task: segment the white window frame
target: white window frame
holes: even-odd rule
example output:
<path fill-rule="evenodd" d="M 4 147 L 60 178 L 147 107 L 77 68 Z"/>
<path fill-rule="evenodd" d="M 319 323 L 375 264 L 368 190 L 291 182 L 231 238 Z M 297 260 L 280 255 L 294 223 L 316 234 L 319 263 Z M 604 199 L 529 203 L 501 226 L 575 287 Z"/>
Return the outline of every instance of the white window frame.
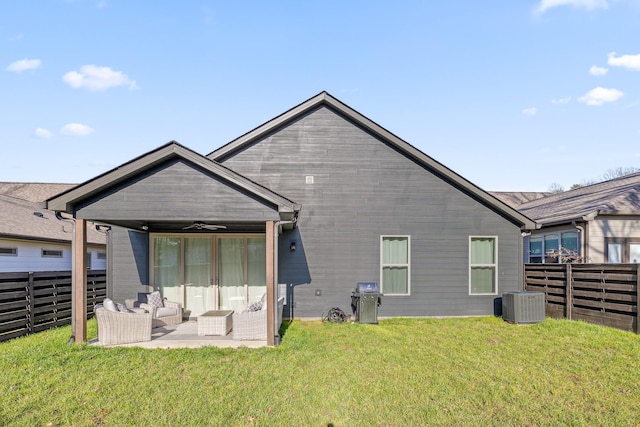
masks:
<path fill-rule="evenodd" d="M 406 296 L 411 295 L 411 235 L 380 235 L 380 292 L 387 296 Z M 407 267 L 407 293 L 385 293 L 383 280 L 384 270 L 385 267 Z M 385 238 L 407 238 L 407 263 L 384 263 L 383 243 Z"/>
<path fill-rule="evenodd" d="M 468 251 L 469 260 L 468 277 L 469 275 L 468 284 L 469 286 L 468 291 L 470 296 L 498 295 L 498 256 L 499 252 L 498 243 L 498 236 L 494 236 L 488 235 L 484 236 L 480 235 L 469 236 Z M 473 267 L 493 267 L 495 271 L 493 287 L 494 291 L 490 293 L 473 293 L 472 290 L 472 274 L 471 274 Z M 473 239 L 493 239 L 495 243 L 494 246 L 494 264 L 471 264 L 472 254 L 472 243 Z"/>
<path fill-rule="evenodd" d="M 18 248 L 16 247 L 0 247 L 0 256 L 14 256 L 12 257 L 18 256 Z"/>
<path fill-rule="evenodd" d="M 50 249 L 42 248 L 41 251 L 41 257 L 46 258 L 63 258 L 64 256 L 64 251 L 60 249 Z"/>

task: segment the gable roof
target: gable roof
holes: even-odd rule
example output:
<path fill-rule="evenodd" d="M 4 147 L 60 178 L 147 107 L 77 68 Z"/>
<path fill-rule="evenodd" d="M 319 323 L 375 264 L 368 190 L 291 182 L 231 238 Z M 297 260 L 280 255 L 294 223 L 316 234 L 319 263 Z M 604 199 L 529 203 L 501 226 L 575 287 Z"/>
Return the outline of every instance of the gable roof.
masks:
<path fill-rule="evenodd" d="M 116 168 L 47 200 L 47 208 L 57 211 L 73 213 L 75 206 L 82 201 L 113 186 L 126 181 L 143 172 L 171 159 L 180 158 L 197 166 L 242 189 L 278 207 L 278 212 L 297 212 L 301 207 L 291 200 L 274 192 L 263 186 L 183 146 L 175 141 L 171 141 L 166 144 L 154 150 L 140 156 Z"/>
<path fill-rule="evenodd" d="M 57 218 L 54 212 L 42 208 L 43 204 L 4 195 L 0 195 L 0 232 L 0 237 L 14 239 L 71 243 L 73 226 L 70 222 Z M 87 227 L 87 239 L 88 243 L 104 245 L 106 241 L 105 235 L 99 232 L 93 227 Z"/>
<path fill-rule="evenodd" d="M 607 181 L 552 195 L 522 204 L 518 207 L 521 212 L 543 225 L 548 225 L 566 223 L 576 220 L 587 220 L 601 214 L 618 215 L 640 215 L 640 173 L 635 173 Z"/>
<path fill-rule="evenodd" d="M 400 138 L 324 91 L 223 146 L 207 155 L 207 157 L 218 162 L 222 162 L 236 152 L 256 142 L 267 135 L 321 106 L 326 106 L 382 140 L 433 173 L 517 225 L 523 229 L 533 229 L 537 227 L 534 221 L 451 170 Z"/>

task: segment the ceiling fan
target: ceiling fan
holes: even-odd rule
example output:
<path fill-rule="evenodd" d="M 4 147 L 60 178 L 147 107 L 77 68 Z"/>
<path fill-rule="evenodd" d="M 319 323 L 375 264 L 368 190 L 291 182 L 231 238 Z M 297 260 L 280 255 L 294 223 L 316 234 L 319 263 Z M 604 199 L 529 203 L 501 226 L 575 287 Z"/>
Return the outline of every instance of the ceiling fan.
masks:
<path fill-rule="evenodd" d="M 210 230 L 214 231 L 220 229 L 226 229 L 227 227 L 222 225 L 208 224 L 201 222 L 194 222 L 193 224 L 183 227 L 183 230 L 201 230 L 203 229 Z"/>

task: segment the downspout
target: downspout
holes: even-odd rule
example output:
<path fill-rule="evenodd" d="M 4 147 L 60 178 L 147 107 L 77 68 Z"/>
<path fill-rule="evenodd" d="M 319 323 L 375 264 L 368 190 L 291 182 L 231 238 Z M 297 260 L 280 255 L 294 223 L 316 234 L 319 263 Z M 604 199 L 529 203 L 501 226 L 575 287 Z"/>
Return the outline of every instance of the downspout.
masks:
<path fill-rule="evenodd" d="M 581 236 L 580 240 L 581 252 L 583 255 L 583 263 L 587 263 L 585 262 L 589 259 L 588 252 L 588 247 L 587 243 L 588 237 L 585 231 L 585 227 L 578 225 L 576 221 L 572 221 L 572 225 L 576 228 Z M 586 222 L 585 225 L 587 224 Z"/>
<path fill-rule="evenodd" d="M 278 298 L 277 294 L 279 273 L 278 268 L 279 261 L 278 257 L 279 235 L 280 235 L 279 230 L 282 225 L 293 224 L 297 223 L 297 217 L 291 220 L 287 220 L 277 221 L 274 224 L 274 238 L 275 248 L 273 248 L 274 252 L 274 266 L 275 291 L 274 293 L 275 297 L 275 301 L 272 301 L 274 314 L 274 319 L 278 322 Z M 277 346 L 280 344 L 281 338 L 279 334 L 279 328 L 274 331 L 275 332 L 274 341 L 274 345 Z"/>
<path fill-rule="evenodd" d="M 68 341 L 68 344 L 72 344 L 75 342 L 76 328 L 75 316 L 72 314 L 76 312 L 75 311 L 75 286 L 71 286 L 72 294 L 71 293 L 72 303 L 71 311 L 72 313 L 71 319 L 72 321 L 72 334 Z M 75 218 L 67 218 L 63 217 L 59 211 L 55 211 L 55 216 L 57 220 L 69 222 L 72 224 L 72 242 L 71 249 L 72 255 L 74 252 L 74 248 L 76 244 L 75 233 Z M 75 268 L 75 258 L 76 257 L 72 256 L 72 261 L 71 272 L 72 270 L 71 283 L 73 284 L 76 273 Z M 63 229 L 64 232 L 64 226 Z"/>

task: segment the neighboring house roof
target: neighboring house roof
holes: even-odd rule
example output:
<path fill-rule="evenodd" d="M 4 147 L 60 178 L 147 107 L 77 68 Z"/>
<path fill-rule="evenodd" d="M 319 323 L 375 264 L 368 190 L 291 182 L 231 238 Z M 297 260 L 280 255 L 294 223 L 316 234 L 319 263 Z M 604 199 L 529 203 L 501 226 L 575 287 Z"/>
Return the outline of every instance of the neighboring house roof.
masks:
<path fill-rule="evenodd" d="M 3 195 L 36 203 L 43 202 L 49 198 L 54 196 L 76 186 L 76 184 L 56 183 L 36 183 L 14 182 L 0 182 L 0 194 Z"/>
<path fill-rule="evenodd" d="M 236 139 L 207 155 L 207 157 L 218 162 L 222 162 L 234 153 L 258 141 L 269 134 L 322 106 L 327 106 L 345 117 L 356 125 L 366 130 L 444 180 L 490 208 L 520 227 L 524 229 L 535 229 L 537 224 L 520 212 L 475 185 L 379 125 L 343 103 L 326 92 L 322 92 Z"/>
<path fill-rule="evenodd" d="M 523 213 L 543 225 L 550 225 L 566 223 L 573 221 L 584 221 L 599 215 L 640 215 L 640 173 L 635 173 L 607 181 L 552 195 L 522 204 L 517 208 Z"/>
<path fill-rule="evenodd" d="M 143 172 L 163 163 L 176 158 L 182 159 L 211 173 L 227 182 L 264 200 L 278 207 L 278 211 L 282 214 L 294 214 L 300 210 L 300 205 L 237 173 L 226 167 L 191 150 L 174 141 L 170 142 L 154 150 L 136 158 L 116 168 L 47 200 L 47 207 L 52 210 L 73 213 L 75 205 L 90 197 L 128 180 Z"/>
<path fill-rule="evenodd" d="M 503 202 L 512 207 L 516 209 L 521 205 L 530 201 L 536 200 L 547 196 L 553 194 L 549 192 L 508 192 L 490 191 L 489 193 Z"/>
<path fill-rule="evenodd" d="M 42 204 L 0 194 L 0 237 L 14 239 L 70 243 L 72 240 L 73 224 L 69 221 L 57 219 L 54 212 L 43 208 Z M 104 245 L 106 241 L 105 235 L 99 232 L 92 227 L 87 227 L 87 243 Z"/>

